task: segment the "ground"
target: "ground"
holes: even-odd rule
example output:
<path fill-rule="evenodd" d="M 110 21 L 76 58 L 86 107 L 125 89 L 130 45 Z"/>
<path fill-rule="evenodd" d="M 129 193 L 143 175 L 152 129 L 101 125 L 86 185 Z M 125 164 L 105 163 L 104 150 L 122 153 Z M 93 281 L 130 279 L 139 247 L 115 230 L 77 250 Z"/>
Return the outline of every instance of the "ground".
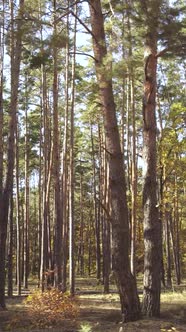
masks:
<path fill-rule="evenodd" d="M 101 291 L 101 286 L 95 286 L 95 280 L 92 279 L 89 283 L 88 288 L 81 285 L 82 281 L 81 280 L 77 288 L 79 307 L 80 305 L 80 313 L 77 319 L 71 320 L 66 320 L 62 322 L 58 328 L 51 327 L 47 329 L 32 329 L 30 326 L 30 322 L 27 316 L 28 313 L 23 302 L 25 296 L 9 298 L 7 300 L 7 311 L 0 311 L 0 331 L 14 331 L 19 332 L 23 331 L 58 332 L 132 332 L 138 331 L 141 332 L 158 332 L 156 331 L 169 332 L 173 331 L 180 332 L 186 332 L 186 289 L 185 285 L 178 289 L 170 291 L 163 291 L 161 298 L 161 319 L 142 319 L 138 321 L 125 324 L 121 324 L 119 297 L 113 289 L 111 294 L 103 294 Z"/>

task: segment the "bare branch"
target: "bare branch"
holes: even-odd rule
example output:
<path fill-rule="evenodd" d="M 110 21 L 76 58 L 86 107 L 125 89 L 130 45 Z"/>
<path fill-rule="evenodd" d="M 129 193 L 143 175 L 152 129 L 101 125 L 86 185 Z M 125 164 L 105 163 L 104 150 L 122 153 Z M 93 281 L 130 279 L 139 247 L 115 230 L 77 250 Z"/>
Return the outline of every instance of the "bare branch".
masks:
<path fill-rule="evenodd" d="M 169 49 L 170 48 L 166 48 L 156 54 L 155 57 L 157 58 L 163 56 Z"/>
<path fill-rule="evenodd" d="M 108 210 L 105 206 L 100 200 L 100 198 L 99 200 L 96 196 L 96 199 L 106 214 L 110 222 L 112 222 L 112 218 Z"/>
<path fill-rule="evenodd" d="M 92 32 L 84 22 L 71 10 L 69 10 L 54 21 L 56 22 L 54 23 L 58 23 L 62 18 L 68 16 L 66 15 L 70 14 L 76 18 L 79 22 L 91 36 L 95 39 L 95 37 Z"/>
<path fill-rule="evenodd" d="M 79 55 L 83 55 L 91 58 L 96 62 L 97 62 L 97 59 L 93 56 L 90 54 L 82 52 L 75 52 L 75 54 Z M 74 54 L 73 52 L 69 52 L 69 54 Z"/>

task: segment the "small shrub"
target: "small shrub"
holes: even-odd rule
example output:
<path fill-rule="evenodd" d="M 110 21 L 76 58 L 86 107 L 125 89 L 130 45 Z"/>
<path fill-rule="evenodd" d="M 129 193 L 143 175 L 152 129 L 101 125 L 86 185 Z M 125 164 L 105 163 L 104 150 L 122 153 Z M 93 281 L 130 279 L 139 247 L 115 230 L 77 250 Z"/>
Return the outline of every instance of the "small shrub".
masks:
<path fill-rule="evenodd" d="M 25 302 L 28 308 L 28 314 L 31 320 L 32 326 L 41 327 L 49 327 L 59 325 L 65 319 L 75 319 L 78 315 L 79 310 L 78 309 L 77 301 L 69 295 L 58 290 L 54 288 L 43 292 L 36 290 L 32 294 L 28 296 Z"/>
<path fill-rule="evenodd" d="M 89 323 L 83 323 L 85 324 L 81 324 L 79 332 L 92 332 L 92 329 Z"/>

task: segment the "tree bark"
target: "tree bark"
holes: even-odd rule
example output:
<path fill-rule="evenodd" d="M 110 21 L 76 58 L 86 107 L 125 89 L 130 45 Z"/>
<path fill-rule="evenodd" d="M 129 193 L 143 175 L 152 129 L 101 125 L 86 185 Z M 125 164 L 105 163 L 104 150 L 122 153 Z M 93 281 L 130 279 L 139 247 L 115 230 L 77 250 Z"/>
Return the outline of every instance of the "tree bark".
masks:
<path fill-rule="evenodd" d="M 68 246 L 67 242 L 68 234 L 68 227 L 67 223 L 69 210 L 68 207 L 68 169 L 67 162 L 68 134 L 69 111 L 69 43 L 67 40 L 66 47 L 66 61 L 65 66 L 66 64 L 65 79 L 65 106 L 64 129 L 63 147 L 62 156 L 62 177 L 61 175 L 62 181 L 62 216 L 63 220 L 62 237 L 62 291 L 65 292 L 67 287 L 66 288 L 67 276 L 67 256 Z M 68 13 L 66 20 L 67 29 L 67 33 L 69 36 L 69 15 Z"/>
<path fill-rule="evenodd" d="M 103 242 L 102 247 L 103 245 L 103 275 L 104 293 L 109 293 L 109 278 L 111 266 L 111 261 L 110 256 L 111 258 L 110 245 L 110 221 L 109 217 L 110 207 L 110 200 L 109 179 L 109 165 L 107 153 L 104 153 L 104 189 L 103 187 L 104 195 L 104 199 L 103 203 L 106 210 L 103 214 L 103 230 L 102 234 Z"/>
<path fill-rule="evenodd" d="M 9 125 L 9 133 L 7 146 L 7 168 L 6 175 L 5 184 L 2 195 L 0 198 L 0 212 L 1 210 L 0 219 L 0 307 L 5 308 L 5 252 L 7 233 L 8 216 L 9 204 L 12 191 L 13 183 L 14 156 L 15 142 L 16 120 L 16 115 L 18 96 L 19 77 L 21 57 L 22 46 L 21 33 L 17 33 L 17 37 L 15 41 L 14 37 L 14 33 L 13 22 L 14 18 L 13 11 L 13 6 L 12 4 L 11 15 L 12 28 L 11 33 L 12 38 L 11 43 L 12 43 L 11 48 L 11 96 L 9 116 L 10 116 Z M 20 31 L 21 25 L 21 19 L 24 12 L 24 0 L 20 0 L 17 24 L 17 31 Z"/>
<path fill-rule="evenodd" d="M 143 199 L 144 225 L 144 280 L 143 303 L 143 313 L 150 317 L 152 316 L 159 317 L 160 313 L 160 302 L 161 280 L 161 260 L 162 256 L 161 235 L 161 224 L 159 216 L 157 197 L 156 150 L 156 131 L 157 133 L 155 112 L 156 102 L 156 82 L 157 60 L 156 56 L 157 50 L 157 35 L 156 28 L 153 28 L 152 28 L 151 24 L 149 29 L 155 29 L 149 32 L 146 37 L 145 62 L 144 94 L 143 101 L 143 158 L 144 164 L 143 168 L 144 172 Z"/>
<path fill-rule="evenodd" d="M 89 2 L 93 40 L 93 47 L 95 60 L 97 78 L 104 120 L 104 126 L 105 130 L 107 151 L 109 156 L 110 181 L 110 189 L 112 213 L 112 246 L 113 268 L 117 285 L 119 291 L 123 321 L 130 321 L 139 319 L 140 313 L 140 307 L 135 280 L 130 271 L 129 252 L 129 231 L 128 212 L 126 194 L 126 187 L 123 164 L 123 156 L 121 152 L 119 133 L 116 116 L 116 111 L 113 94 L 110 65 L 104 65 L 104 60 L 106 60 L 107 52 L 105 39 L 104 24 L 100 0 L 93 0 Z"/>
<path fill-rule="evenodd" d="M 29 215 L 29 176 L 28 172 L 29 166 L 28 143 L 28 127 L 27 104 L 28 104 L 27 100 L 26 101 L 25 110 L 25 192 L 24 213 L 24 245 L 23 243 L 24 250 L 23 271 L 23 286 L 26 290 L 28 288 L 28 284 L 29 266 Z M 25 93 L 26 93 L 26 100 L 28 97 L 27 94 L 27 86 Z M 25 83 L 27 85 L 27 79 Z"/>
<path fill-rule="evenodd" d="M 0 200 L 2 195 L 3 189 L 3 78 L 4 56 L 4 45 L 5 39 L 4 41 L 5 36 L 4 25 L 4 8 L 5 4 L 3 1 L 3 11 L 1 15 L 2 15 L 2 21 L 0 27 Z"/>
<path fill-rule="evenodd" d="M 171 264 L 171 260 L 170 243 L 170 211 L 168 209 L 168 204 L 166 204 L 165 207 L 165 237 L 166 255 L 166 262 L 167 270 L 166 268 L 167 273 L 166 278 L 167 278 L 167 282 L 166 283 L 167 287 L 171 288 L 172 286 L 172 281 Z"/>
<path fill-rule="evenodd" d="M 74 236 L 75 232 L 74 217 L 74 184 L 75 180 L 74 171 L 74 115 L 75 93 L 75 74 L 76 54 L 75 56 L 76 50 L 76 34 L 77 24 L 77 20 L 75 17 L 74 28 L 74 45 L 72 63 L 72 84 L 71 105 L 70 128 L 70 159 L 69 190 L 69 275 L 70 293 L 73 297 L 75 293 L 75 262 L 74 257 L 75 253 L 74 248 L 75 250 L 75 240 Z M 77 12 L 77 3 L 75 6 L 75 12 Z"/>
<path fill-rule="evenodd" d="M 53 171 L 54 179 L 55 201 L 55 236 L 54 259 L 54 281 L 55 287 L 61 289 L 62 283 L 62 218 L 61 197 L 60 174 L 60 153 L 59 146 L 60 148 L 59 139 L 59 125 L 58 102 L 58 51 L 55 45 L 53 48 L 54 69 L 53 67 L 53 144 L 54 148 L 53 157 Z M 54 8 L 54 23 L 53 30 L 54 36 L 57 35 L 56 14 L 56 1 L 54 0 L 53 6 Z"/>
<path fill-rule="evenodd" d="M 9 231 L 8 238 L 9 236 L 8 253 L 8 296 L 10 296 L 10 298 L 13 294 L 13 191 L 12 194 L 10 198 L 9 213 Z"/>
<path fill-rule="evenodd" d="M 17 291 L 17 295 L 21 295 L 21 241 L 20 222 L 20 198 L 19 179 L 19 133 L 18 122 L 18 118 L 17 116 L 16 136 L 16 140 L 15 159 L 15 171 L 16 191 L 16 271 Z"/>
<path fill-rule="evenodd" d="M 43 292 L 44 288 L 44 282 L 46 269 L 48 268 L 48 239 L 49 205 L 49 199 L 51 179 L 52 163 L 52 157 L 50 153 L 52 154 L 52 149 L 49 153 L 49 128 L 48 119 L 49 115 L 48 114 L 47 93 L 46 70 L 44 66 L 42 66 L 42 97 L 43 119 L 43 127 L 44 135 L 43 140 L 44 138 L 43 145 L 43 177 L 42 182 L 43 188 L 43 197 L 42 214 L 41 237 L 41 253 L 40 276 L 40 285 Z"/>
<path fill-rule="evenodd" d="M 93 135 L 92 124 L 90 124 L 91 145 L 92 151 L 92 157 L 93 175 L 93 186 L 94 204 L 94 208 L 95 226 L 95 230 L 96 248 L 96 276 L 98 281 L 100 280 L 101 276 L 101 257 L 100 238 L 100 219 L 98 219 L 98 207 L 96 189 L 96 162 L 95 157 L 94 140 Z"/>

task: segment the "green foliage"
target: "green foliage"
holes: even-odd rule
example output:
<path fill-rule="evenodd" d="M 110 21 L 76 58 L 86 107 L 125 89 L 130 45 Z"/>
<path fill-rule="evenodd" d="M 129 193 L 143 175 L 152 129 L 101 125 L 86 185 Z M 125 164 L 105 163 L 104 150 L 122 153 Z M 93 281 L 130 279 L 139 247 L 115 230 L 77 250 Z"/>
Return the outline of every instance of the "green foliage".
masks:
<path fill-rule="evenodd" d="M 81 326 L 79 332 L 92 332 L 92 329 L 89 323 L 83 323 L 85 324 L 81 324 Z"/>
<path fill-rule="evenodd" d="M 31 69 L 35 68 L 39 68 L 42 66 L 40 65 L 45 65 L 51 63 L 50 52 L 49 50 L 43 50 L 39 52 L 32 56 L 30 60 L 30 67 Z"/>
<path fill-rule="evenodd" d="M 51 38 L 50 43 L 51 47 L 65 48 L 68 41 L 68 37 L 66 35 L 60 34 L 53 34 L 53 36 Z"/>
<path fill-rule="evenodd" d="M 25 303 L 28 307 L 30 319 L 33 326 L 38 327 L 46 327 L 60 325 L 60 322 L 66 319 L 75 319 L 78 315 L 79 309 L 76 300 L 65 293 L 63 293 L 57 289 L 53 288 L 42 292 L 38 290 L 34 291 L 31 295 L 29 295 L 25 301 Z"/>

